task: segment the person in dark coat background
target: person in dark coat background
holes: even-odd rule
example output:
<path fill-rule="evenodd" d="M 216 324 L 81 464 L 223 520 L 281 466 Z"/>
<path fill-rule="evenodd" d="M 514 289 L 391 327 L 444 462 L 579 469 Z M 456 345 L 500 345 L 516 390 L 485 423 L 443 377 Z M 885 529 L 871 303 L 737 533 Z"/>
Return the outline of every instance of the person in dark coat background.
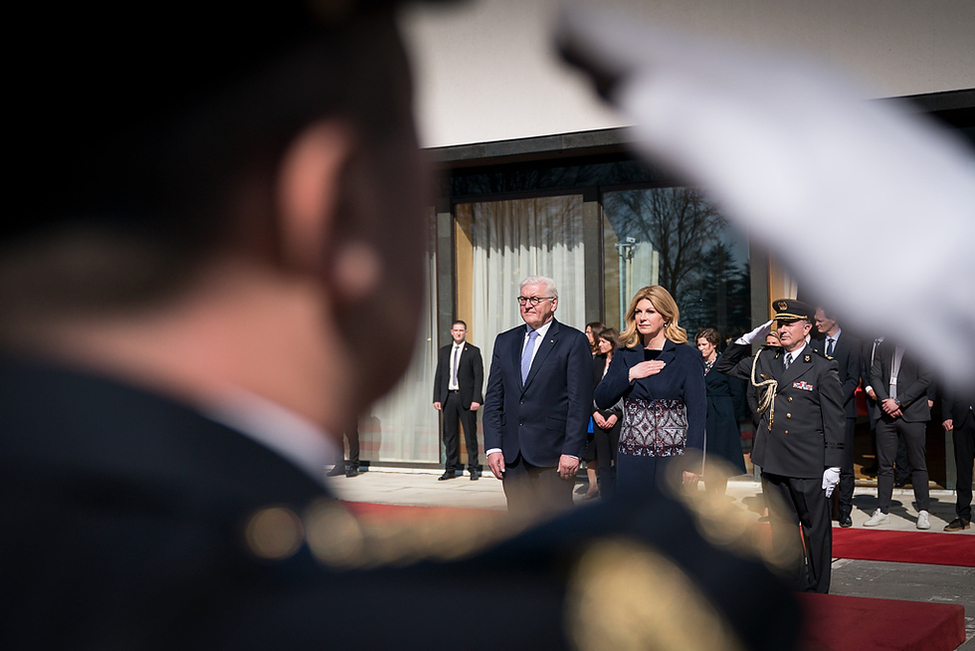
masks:
<path fill-rule="evenodd" d="M 615 494 L 616 482 L 616 467 L 620 433 L 622 425 L 622 404 L 618 402 L 608 409 L 596 410 L 593 415 L 594 425 L 594 445 L 596 449 L 596 455 L 600 460 L 598 469 L 599 495 L 604 499 L 610 499 Z M 599 353 L 594 357 L 593 372 L 594 388 L 599 384 L 608 370 L 619 344 L 618 333 L 614 328 L 603 328 L 595 338 Z"/>
<path fill-rule="evenodd" d="M 942 408 L 942 424 L 945 430 L 953 433 L 953 452 L 957 471 L 956 490 L 955 519 L 946 525 L 944 530 L 954 532 L 969 529 L 971 525 L 973 460 L 975 459 L 975 388 L 966 392 L 958 390 L 954 396 L 949 392 L 943 397 Z"/>
<path fill-rule="evenodd" d="M 724 494 L 727 486 L 728 473 L 744 474 L 746 470 L 743 457 L 738 415 L 742 412 L 745 388 L 742 380 L 715 371 L 713 367 L 719 355 L 717 348 L 721 343 L 720 335 L 715 328 L 705 328 L 698 332 L 695 339 L 704 361 L 707 398 L 707 409 L 704 476 L 705 485 L 708 490 L 717 494 Z M 722 468 L 711 462 L 719 460 L 729 465 Z"/>
<path fill-rule="evenodd" d="M 861 359 L 862 343 L 851 334 L 842 330 L 833 316 L 820 307 L 815 311 L 816 329 L 824 337 L 820 339 L 814 338 L 809 343 L 814 349 L 837 361 L 839 378 L 843 389 L 844 411 L 846 416 L 844 434 L 844 458 L 841 467 L 840 482 L 835 499 L 838 503 L 838 521 L 841 527 L 846 528 L 852 527 L 852 504 L 855 482 L 853 450 L 854 444 L 854 435 L 857 413 L 855 391 L 860 384 L 862 363 Z"/>

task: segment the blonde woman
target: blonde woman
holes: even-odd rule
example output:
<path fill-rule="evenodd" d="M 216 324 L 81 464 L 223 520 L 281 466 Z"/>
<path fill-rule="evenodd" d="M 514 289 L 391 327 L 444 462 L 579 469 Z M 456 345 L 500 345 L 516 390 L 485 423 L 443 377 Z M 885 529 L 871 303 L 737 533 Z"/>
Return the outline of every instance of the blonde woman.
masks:
<path fill-rule="evenodd" d="M 626 328 L 619 339 L 621 344 L 594 396 L 597 407 L 608 408 L 623 398 L 624 418 L 617 459 L 617 492 L 621 495 L 638 491 L 654 491 L 671 460 L 683 455 L 687 448 L 703 449 L 706 417 L 706 393 L 702 355 L 688 343 L 686 331 L 678 325 L 679 310 L 671 294 L 662 287 L 655 285 L 641 288 L 633 298 L 625 316 Z M 685 470 L 684 481 L 696 481 L 696 474 Z"/>

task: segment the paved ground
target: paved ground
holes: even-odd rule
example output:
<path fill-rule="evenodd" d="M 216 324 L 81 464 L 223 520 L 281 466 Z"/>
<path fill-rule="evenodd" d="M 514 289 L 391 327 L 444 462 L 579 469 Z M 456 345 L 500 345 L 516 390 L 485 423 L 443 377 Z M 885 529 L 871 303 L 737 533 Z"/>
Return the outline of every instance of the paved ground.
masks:
<path fill-rule="evenodd" d="M 831 593 L 843 595 L 962 604 L 966 612 L 966 642 L 959 649 L 975 651 L 975 568 L 839 559 L 834 559 Z M 354 478 L 339 477 L 328 480 L 336 493 L 344 500 L 387 504 L 453 507 L 504 510 L 505 502 L 500 482 L 488 473 L 478 481 L 470 481 L 468 475 L 447 481 L 437 481 L 443 470 L 404 469 L 372 469 Z M 915 531 L 916 513 L 913 503 L 913 492 L 909 489 L 894 489 L 890 523 L 881 529 Z M 762 503 L 759 484 L 751 479 L 728 482 L 729 502 L 754 514 L 757 521 Z M 954 495 L 952 491 L 931 490 L 931 534 L 940 533 L 944 525 L 954 517 Z M 876 487 L 858 487 L 854 496 L 853 526 L 859 529 L 877 505 Z M 949 535 L 968 536 L 975 545 L 975 527 L 965 532 Z"/>

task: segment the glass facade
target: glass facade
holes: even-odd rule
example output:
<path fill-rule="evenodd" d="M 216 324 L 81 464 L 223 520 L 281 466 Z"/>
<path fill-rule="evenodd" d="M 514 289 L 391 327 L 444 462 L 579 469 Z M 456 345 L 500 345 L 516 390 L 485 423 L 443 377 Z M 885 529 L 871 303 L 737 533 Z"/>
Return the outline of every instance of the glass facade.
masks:
<path fill-rule="evenodd" d="M 632 296 L 644 285 L 658 284 L 669 290 L 680 307 L 680 323 L 692 334 L 703 327 L 713 327 L 726 336 L 738 335 L 751 329 L 748 241 L 731 229 L 715 207 L 696 189 L 680 186 L 605 192 L 600 195 L 603 219 L 604 322 L 622 331 L 624 315 Z"/>
<path fill-rule="evenodd" d="M 674 185 L 657 172 L 637 162 L 619 157 L 610 160 L 521 164 L 452 172 L 444 181 L 443 191 L 450 200 L 449 213 L 431 214 L 429 230 L 428 283 L 430 299 L 413 363 L 401 385 L 360 420 L 361 459 L 374 463 L 434 466 L 442 462 L 438 414 L 432 407 L 432 384 L 438 348 L 448 343 L 450 322 L 457 317 L 469 323 L 468 340 L 482 350 L 486 382 L 495 336 L 522 323 L 516 300 L 520 280 L 533 274 L 554 277 L 560 292 L 556 319 L 581 330 L 594 319 L 620 328 L 620 317 L 636 290 L 647 284 L 662 284 L 673 293 L 681 310 L 681 323 L 692 335 L 702 327 L 716 327 L 728 337 L 751 327 L 749 252 L 747 239 L 732 230 L 718 211 L 695 189 Z"/>

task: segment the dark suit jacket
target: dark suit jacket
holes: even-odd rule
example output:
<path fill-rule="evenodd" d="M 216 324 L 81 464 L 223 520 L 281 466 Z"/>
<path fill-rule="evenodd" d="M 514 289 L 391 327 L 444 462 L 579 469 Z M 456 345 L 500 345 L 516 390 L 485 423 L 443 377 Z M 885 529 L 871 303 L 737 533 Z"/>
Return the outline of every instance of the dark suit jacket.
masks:
<path fill-rule="evenodd" d="M 594 391 L 604 377 L 606 355 L 598 354 L 593 357 L 593 383 Z M 595 405 L 595 400 L 593 411 L 598 411 L 605 419 L 612 415 L 616 415 L 618 420 L 615 427 L 620 427 L 623 414 L 623 409 L 620 401 L 605 409 L 598 409 Z"/>
<path fill-rule="evenodd" d="M 483 383 L 483 364 L 480 349 L 470 343 L 464 342 L 458 365 L 457 373 L 459 392 L 462 407 L 467 410 L 472 402 L 483 403 L 482 391 Z M 450 378 L 450 357 L 453 343 L 440 348 L 434 381 L 433 402 L 446 403 Z"/>
<path fill-rule="evenodd" d="M 929 388 L 933 378 L 933 373 L 910 356 L 908 351 L 903 356 L 897 379 L 897 400 L 901 403 L 902 419 L 906 422 L 921 422 L 930 420 L 930 409 L 927 403 Z M 878 348 L 872 369 L 870 383 L 877 395 L 878 403 L 889 398 L 889 388 L 895 344 L 885 340 Z"/>
<path fill-rule="evenodd" d="M 521 380 L 521 356 L 527 326 L 523 325 L 502 333 L 496 338 L 482 417 L 485 450 L 496 448 L 503 450 L 506 463 L 513 463 L 520 453 L 526 462 L 537 467 L 553 467 L 558 465 L 560 455 L 565 454 L 581 458 L 585 452 L 588 425 L 592 412 L 592 366 L 591 349 L 585 334 L 553 319 L 546 336 L 540 344 L 524 386 Z"/>
<path fill-rule="evenodd" d="M 713 369 L 705 375 L 707 399 L 706 451 L 707 458 L 712 458 L 716 455 L 729 463 L 741 473 L 745 473 L 745 468 L 740 438 L 739 420 L 745 410 L 745 385 L 741 379 L 725 375 Z"/>
<path fill-rule="evenodd" d="M 672 561 L 724 615 L 746 648 L 785 649 L 794 647 L 798 622 L 797 604 L 755 556 L 745 557 L 709 543 L 697 533 L 691 513 L 666 495 L 651 503 L 632 502 L 581 509 L 465 560 L 356 569 L 360 553 L 368 553 L 344 509 L 321 484 L 267 448 L 185 406 L 113 381 L 0 356 L 0 518 L 4 529 L 0 541 L 0 649 L 289 649 L 427 647 L 445 639 L 465 639 L 467 648 L 495 648 L 495 638 L 471 636 L 469 618 L 443 618 L 463 591 L 465 604 L 486 621 L 503 622 L 511 648 L 569 648 L 567 633 L 578 621 L 568 603 L 568 584 L 585 552 L 609 538 L 648 546 Z M 765 614 L 759 626 L 749 614 L 757 607 Z"/>
<path fill-rule="evenodd" d="M 837 361 L 839 378 L 842 387 L 844 410 L 847 418 L 856 418 L 857 414 L 855 395 L 856 389 L 859 385 L 861 376 L 861 363 L 862 345 L 860 341 L 845 331 L 841 331 L 834 348 L 832 358 Z M 825 355 L 826 341 L 824 337 L 823 339 L 813 339 L 810 343 L 814 349 Z"/>
<path fill-rule="evenodd" d="M 778 388 L 774 402 L 774 417 L 770 425 L 770 411 L 762 414 L 752 453 L 753 459 L 765 472 L 795 478 L 821 478 L 825 467 L 841 467 L 843 459 L 845 419 L 842 391 L 836 363 L 807 346 L 787 370 L 783 369 L 783 348 L 766 346 L 759 351 L 755 372 L 757 382 L 770 378 L 777 380 Z M 752 375 L 751 345 L 731 344 L 716 362 L 712 370 L 749 380 Z"/>
<path fill-rule="evenodd" d="M 876 353 L 880 346 L 879 344 L 874 348 L 875 339 L 870 339 L 863 342 L 861 353 L 861 375 L 865 390 L 869 386 L 873 388 L 871 384 L 871 374 L 873 361 L 876 359 Z M 866 395 L 866 404 L 873 428 L 875 422 L 880 416 L 881 411 L 877 402 Z M 873 353 L 873 359 L 870 358 Z"/>
<path fill-rule="evenodd" d="M 975 404 L 975 391 L 969 390 L 968 392 L 955 395 L 948 391 L 945 391 L 942 399 L 942 419 L 953 419 L 953 428 L 960 429 L 965 422 L 974 418 L 972 408 Z"/>

